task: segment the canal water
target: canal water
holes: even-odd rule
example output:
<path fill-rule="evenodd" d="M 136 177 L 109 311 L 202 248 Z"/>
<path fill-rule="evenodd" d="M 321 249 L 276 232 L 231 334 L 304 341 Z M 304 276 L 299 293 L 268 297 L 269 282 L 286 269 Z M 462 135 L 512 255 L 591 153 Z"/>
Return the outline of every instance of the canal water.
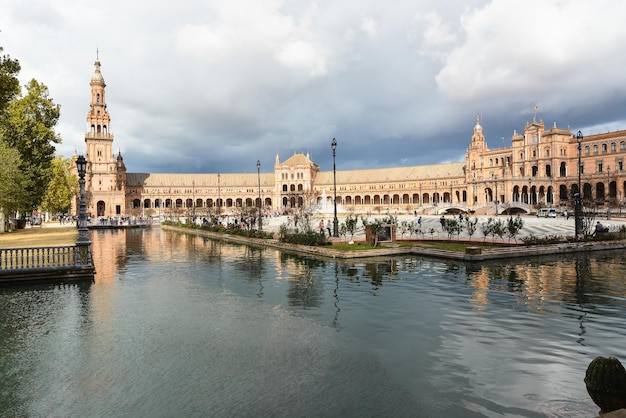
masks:
<path fill-rule="evenodd" d="M 415 257 L 346 261 L 310 258 L 271 249 L 236 245 L 158 229 L 93 232 L 91 236 L 98 273 L 94 283 L 49 285 L 0 288 L 0 416 L 45 417 L 593 417 L 599 412 L 586 393 L 583 378 L 589 362 L 598 355 L 626 358 L 626 264 L 622 253 L 590 253 L 570 258 L 542 258 L 473 265 Z"/>

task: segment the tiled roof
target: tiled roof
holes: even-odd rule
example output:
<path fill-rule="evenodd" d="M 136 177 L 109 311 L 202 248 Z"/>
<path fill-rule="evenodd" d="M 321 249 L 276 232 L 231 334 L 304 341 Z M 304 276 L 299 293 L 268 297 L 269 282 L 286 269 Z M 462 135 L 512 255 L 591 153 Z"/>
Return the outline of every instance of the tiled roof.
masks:
<path fill-rule="evenodd" d="M 308 156 L 302 153 L 293 153 L 295 154 L 280 164 L 283 165 L 290 165 L 294 166 L 301 165 L 311 165 L 311 164 L 315 165 L 310 159 Z"/>
<path fill-rule="evenodd" d="M 201 173 L 195 174 L 186 173 L 182 174 L 176 173 L 127 173 L 127 187 L 218 187 L 218 183 L 220 187 L 224 188 L 231 187 L 258 187 L 259 177 L 258 173 L 220 173 L 218 181 L 218 174 L 205 174 Z M 270 173 L 260 173 L 261 187 L 274 186 L 274 172 Z"/>
<path fill-rule="evenodd" d="M 465 162 L 459 162 L 455 163 L 446 163 L 430 165 L 360 170 L 355 170 L 337 171 L 336 175 L 338 184 L 380 183 L 402 182 L 409 181 L 427 181 L 431 179 L 443 178 L 464 177 L 463 167 L 465 166 Z M 329 172 L 320 172 L 316 178 L 316 184 L 333 184 L 333 171 Z"/>
<path fill-rule="evenodd" d="M 431 179 L 444 178 L 464 177 L 464 162 L 429 165 L 361 170 L 354 170 L 336 171 L 337 184 L 386 183 L 412 181 L 427 181 Z M 162 173 L 127 173 L 127 187 L 218 187 L 218 174 Z M 258 173 L 220 173 L 219 186 L 223 188 L 231 187 L 258 187 Z M 316 185 L 333 184 L 333 171 L 319 172 L 315 180 Z M 275 187 L 275 177 L 273 172 L 260 174 L 261 187 Z M 282 164 L 288 164 L 289 160 L 296 162 L 306 160 L 307 165 L 311 161 L 302 154 L 296 154 Z"/>

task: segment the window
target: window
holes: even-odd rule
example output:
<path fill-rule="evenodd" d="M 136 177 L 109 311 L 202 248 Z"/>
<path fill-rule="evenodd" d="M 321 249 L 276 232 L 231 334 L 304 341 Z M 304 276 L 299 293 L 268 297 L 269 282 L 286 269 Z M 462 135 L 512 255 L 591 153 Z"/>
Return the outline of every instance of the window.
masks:
<path fill-rule="evenodd" d="M 602 144 L 602 153 L 607 153 L 607 146 L 606 144 Z"/>
<path fill-rule="evenodd" d="M 614 143 L 611 143 L 611 150 L 612 152 L 616 152 L 616 143 L 612 142 Z"/>
<path fill-rule="evenodd" d="M 590 150 L 589 146 L 586 146 L 585 149 L 585 155 L 590 155 Z"/>
<path fill-rule="evenodd" d="M 626 151 L 626 142 L 622 141 L 621 143 L 620 141 L 620 151 Z"/>
<path fill-rule="evenodd" d="M 593 151 L 594 155 L 597 155 L 598 153 L 598 146 L 596 145 L 593 146 Z"/>

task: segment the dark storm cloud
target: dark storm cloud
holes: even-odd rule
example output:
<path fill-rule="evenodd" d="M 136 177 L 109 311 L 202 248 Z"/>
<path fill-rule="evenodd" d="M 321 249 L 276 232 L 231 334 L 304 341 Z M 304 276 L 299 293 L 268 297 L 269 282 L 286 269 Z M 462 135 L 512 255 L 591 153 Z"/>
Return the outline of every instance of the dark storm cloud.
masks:
<path fill-rule="evenodd" d="M 521 132 L 534 115 L 533 106 L 538 104 L 537 118 L 544 120 L 548 128 L 556 125 L 588 134 L 626 128 L 626 56 L 621 52 L 625 31 L 626 5 L 608 0 L 590 3 L 583 0 L 401 1 L 391 5 L 364 1 L 195 1 L 157 7 L 147 1 L 113 1 L 95 5 L 77 1 L 39 1 L 36 7 L 11 0 L 2 2 L 0 45 L 22 64 L 21 84 L 33 77 L 46 84 L 56 102 L 62 105 L 60 154 L 84 153 L 84 136 L 90 96 L 89 87 L 97 46 L 107 87 L 107 101 L 116 154 L 120 149 L 131 172 L 255 172 L 258 159 L 264 172 L 272 171 L 277 154 L 283 161 L 296 152 L 308 152 L 322 170 L 332 170 L 331 138 L 338 138 L 337 168 L 346 169 L 403 166 L 463 160 L 478 113 L 490 148 L 508 147 L 514 130 Z"/>

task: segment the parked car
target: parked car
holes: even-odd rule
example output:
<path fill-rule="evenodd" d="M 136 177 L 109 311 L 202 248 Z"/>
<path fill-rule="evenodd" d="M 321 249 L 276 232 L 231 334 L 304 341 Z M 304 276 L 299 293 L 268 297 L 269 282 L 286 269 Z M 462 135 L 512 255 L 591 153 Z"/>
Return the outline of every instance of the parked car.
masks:
<path fill-rule="evenodd" d="M 555 218 L 557 217 L 557 213 L 556 209 L 550 208 L 541 208 L 537 213 L 537 217 L 544 217 Z"/>

